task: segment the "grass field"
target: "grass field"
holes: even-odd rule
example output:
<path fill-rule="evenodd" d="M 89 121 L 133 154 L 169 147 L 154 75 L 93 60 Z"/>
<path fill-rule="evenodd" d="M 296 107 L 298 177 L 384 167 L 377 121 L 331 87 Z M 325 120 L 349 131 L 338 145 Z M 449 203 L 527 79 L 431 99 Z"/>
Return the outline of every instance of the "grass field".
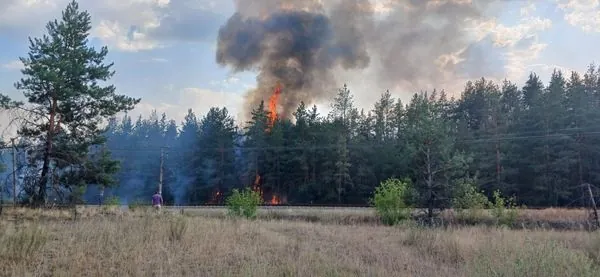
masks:
<path fill-rule="evenodd" d="M 259 219 L 255 221 L 227 219 L 217 209 L 207 210 L 167 211 L 160 214 L 146 211 L 103 211 L 99 208 L 80 209 L 77 220 L 72 220 L 70 211 L 5 210 L 0 223 L 0 276 L 533 276 L 597 276 L 600 271 L 600 233 L 582 231 L 520 230 L 481 226 L 426 229 L 410 224 L 393 227 L 382 226 L 374 220 L 369 222 L 359 220 L 355 224 L 344 218 L 373 217 L 370 210 L 348 209 L 325 210 L 321 209 L 263 210 Z M 551 209 L 539 211 L 525 211 L 518 217 L 532 220 L 553 219 L 574 220 L 585 215 L 585 211 Z M 311 217 L 313 222 L 302 220 Z"/>
<path fill-rule="evenodd" d="M 258 218 L 264 220 L 282 220 L 316 222 L 332 224 L 361 225 L 379 225 L 379 220 L 373 208 L 334 208 L 312 207 L 280 207 L 266 207 L 258 209 Z M 518 229 L 531 229 L 540 228 L 544 229 L 583 230 L 588 228 L 590 223 L 588 210 L 582 209 L 571 209 L 550 208 L 546 209 L 519 209 L 517 216 L 511 227 Z M 10 218 L 39 219 L 70 219 L 74 217 L 73 210 L 33 210 L 22 208 L 5 208 L 4 216 Z M 107 212 L 106 206 L 102 208 L 95 206 L 79 206 L 77 210 L 77 218 L 93 217 L 101 213 L 118 216 L 123 215 L 143 216 L 149 207 L 144 207 L 133 210 L 125 206 L 121 207 L 110 207 Z M 222 207 L 166 207 L 165 211 L 182 214 L 194 217 L 199 216 L 223 219 L 227 217 L 227 209 Z M 440 216 L 439 221 L 446 225 L 464 224 L 464 222 L 459 222 L 453 210 L 446 210 Z M 479 212 L 474 224 L 495 225 L 494 218 L 489 210 Z M 425 211 L 414 211 L 414 215 L 422 215 Z"/>

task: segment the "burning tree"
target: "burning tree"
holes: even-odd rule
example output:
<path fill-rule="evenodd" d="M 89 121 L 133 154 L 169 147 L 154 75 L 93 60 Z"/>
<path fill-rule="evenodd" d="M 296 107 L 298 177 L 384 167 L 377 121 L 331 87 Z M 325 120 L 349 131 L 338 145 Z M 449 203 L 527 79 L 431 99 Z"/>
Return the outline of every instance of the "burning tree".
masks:
<path fill-rule="evenodd" d="M 262 199 L 267 203 L 274 205 L 280 204 L 284 201 L 275 189 L 276 178 L 266 178 L 269 185 L 265 187 L 265 181 L 261 173 L 266 164 L 273 163 L 273 157 L 275 156 L 275 162 L 279 161 L 276 156 L 279 155 L 276 150 L 266 149 L 266 146 L 271 144 L 271 140 L 275 139 L 280 136 L 276 129 L 278 116 L 277 110 L 282 89 L 281 83 L 277 82 L 272 94 L 269 98 L 268 109 L 265 110 L 264 102 L 261 102 L 257 109 L 252 111 L 252 118 L 248 125 L 247 130 L 248 138 L 245 143 L 245 146 L 253 149 L 252 152 L 245 153 L 248 160 L 247 176 L 252 176 L 253 180 L 247 180 L 251 182 L 252 190 L 258 192 Z"/>
<path fill-rule="evenodd" d="M 269 128 L 266 130 L 270 131 L 272 128 L 277 118 L 277 108 L 279 100 L 279 98 L 281 94 L 281 84 L 278 82 L 275 88 L 273 93 L 269 99 L 268 123 Z"/>

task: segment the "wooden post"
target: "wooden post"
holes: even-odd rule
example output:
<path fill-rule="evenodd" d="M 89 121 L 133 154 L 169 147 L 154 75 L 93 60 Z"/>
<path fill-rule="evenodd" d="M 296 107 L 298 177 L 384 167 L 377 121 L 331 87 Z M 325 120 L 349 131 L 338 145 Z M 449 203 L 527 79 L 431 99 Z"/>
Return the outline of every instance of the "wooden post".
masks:
<path fill-rule="evenodd" d="M 0 216 L 2 215 L 3 203 L 4 205 L 3 200 L 3 191 L 5 187 L 5 184 L 4 183 L 0 183 Z"/>
<path fill-rule="evenodd" d="M 592 192 L 591 187 L 589 183 L 587 183 L 587 187 L 589 195 L 591 201 L 591 205 L 594 213 L 595 221 L 596 219 L 596 223 L 600 228 L 600 218 L 598 214 L 597 208 L 594 197 Z"/>

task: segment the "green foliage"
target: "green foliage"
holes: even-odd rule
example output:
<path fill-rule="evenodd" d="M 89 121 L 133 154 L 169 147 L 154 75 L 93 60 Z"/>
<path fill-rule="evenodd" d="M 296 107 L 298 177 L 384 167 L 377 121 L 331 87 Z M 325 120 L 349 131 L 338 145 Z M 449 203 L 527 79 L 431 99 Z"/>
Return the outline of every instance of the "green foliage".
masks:
<path fill-rule="evenodd" d="M 128 206 L 129 210 L 134 211 L 141 209 L 141 208 L 149 205 L 149 203 L 144 202 L 146 201 L 139 200 L 135 200 L 128 204 Z"/>
<path fill-rule="evenodd" d="M 26 140 L 40 142 L 39 155 L 32 156 L 30 163 L 36 165 L 41 162 L 42 168 L 31 197 L 35 204 L 45 203 L 51 163 L 60 180 L 59 184 L 69 187 L 80 186 L 92 182 L 109 185 L 114 183 L 109 176 L 117 170 L 116 164 L 105 157 L 98 162 L 90 156 L 91 147 L 104 143 L 102 126 L 106 119 L 120 112 L 132 110 L 140 100 L 117 94 L 114 84 L 103 86 L 115 73 L 112 69 L 113 63 L 103 64 L 109 50 L 103 46 L 99 51 L 89 44 L 88 35 L 92 28 L 90 12 L 80 10 L 77 1 L 71 1 L 62 13 L 60 20 L 50 20 L 46 26 L 47 33 L 40 38 L 29 38 L 29 55 L 20 58 L 24 68 L 20 72 L 24 75 L 14 86 L 24 94 L 28 104 L 14 102 L 0 95 L 0 103 L 4 108 L 19 109 L 26 112 L 27 119 L 17 132 Z"/>
<path fill-rule="evenodd" d="M 262 199 L 259 193 L 250 189 L 251 188 L 247 188 L 241 192 L 237 189 L 233 189 L 231 194 L 226 200 L 226 204 L 228 208 L 228 212 L 231 216 L 238 217 L 244 217 L 250 219 L 256 218 L 257 214 L 258 206 L 262 203 Z"/>
<path fill-rule="evenodd" d="M 73 188 L 72 189 L 70 197 L 70 200 L 71 204 L 83 204 L 84 202 L 83 196 L 84 196 L 87 186 L 83 185 L 81 186 L 76 186 Z"/>
<path fill-rule="evenodd" d="M 118 196 L 109 196 L 111 197 L 107 197 L 104 203 L 106 206 L 110 206 L 114 207 L 115 206 L 119 206 L 120 204 L 120 200 Z"/>
<path fill-rule="evenodd" d="M 376 189 L 374 195 L 371 199 L 371 203 L 375 206 L 376 211 L 384 224 L 390 225 L 394 225 L 408 218 L 410 214 L 410 209 L 407 204 L 407 199 L 411 196 L 410 191 L 411 187 L 409 182 L 391 178 L 381 183 Z"/>
<path fill-rule="evenodd" d="M 198 187 L 207 187 L 211 184 L 215 184 L 214 180 L 218 180 L 217 185 L 223 188 L 226 184 L 235 185 L 238 180 L 235 175 L 235 160 L 236 156 L 234 147 L 237 134 L 237 128 L 235 125 L 235 121 L 226 108 L 211 108 L 205 116 L 201 118 L 197 125 L 198 130 L 194 139 L 191 143 L 195 145 L 193 153 L 194 158 L 191 159 L 193 166 L 189 167 L 190 160 L 187 160 L 186 168 L 193 168 L 193 174 L 195 181 L 190 183 L 188 200 L 194 203 L 202 203 L 211 198 L 213 189 L 200 190 Z M 219 202 L 223 199 L 215 199 L 215 202 Z M 186 149 L 185 152 L 191 152 Z"/>
<path fill-rule="evenodd" d="M 513 197 L 506 199 L 501 195 L 500 191 L 496 190 L 493 194 L 494 199 L 492 209 L 492 214 L 496 220 L 497 224 L 510 226 L 510 225 L 514 224 L 517 218 L 518 214 L 518 210 Z"/>
<path fill-rule="evenodd" d="M 482 218 L 485 209 L 490 206 L 490 203 L 486 196 L 481 192 L 477 191 L 475 186 L 470 179 L 458 183 L 452 202 L 453 209 L 456 213 L 457 219 L 468 222 L 473 223 Z"/>
<path fill-rule="evenodd" d="M 12 232 L 4 229 L 0 235 L 0 254 L 3 259 L 16 260 L 28 260 L 44 246 L 48 239 L 48 235 L 44 229 L 37 225 L 34 224 L 18 228 Z"/>
<path fill-rule="evenodd" d="M 333 105 L 330 114 L 322 115 L 316 108 L 300 103 L 290 119 L 279 117 L 269 129 L 268 106 L 263 101 L 252 108 L 250 120 L 238 130 L 232 116 L 222 107 L 215 107 L 202 115 L 189 112 L 178 136 L 173 125 L 153 112 L 140 118 L 137 122 L 127 115 L 118 123 L 114 121 L 108 135 L 107 150 L 113 149 L 112 158 L 123 161 L 123 170 L 118 177 L 122 184 L 133 184 L 132 180 L 142 178 L 148 188 L 128 187 L 127 191 L 136 191 L 142 199 L 153 193 L 158 177 L 161 146 L 172 146 L 165 157 L 164 184 L 173 186 L 168 191 L 177 192 L 179 203 L 200 204 L 212 199 L 216 190 L 253 184 L 256 174 L 260 175 L 260 186 L 266 192 L 273 192 L 285 197 L 289 203 L 310 204 L 366 204 L 379 183 L 393 176 L 405 176 L 410 178 L 419 198 L 411 206 L 427 207 L 430 202 L 432 209 L 454 207 L 455 185 L 459 179 L 476 174 L 490 201 L 492 191 L 499 189 L 506 194 L 519 196 L 519 202 L 534 206 L 563 206 L 571 203 L 581 195 L 571 186 L 581 180 L 600 184 L 600 165 L 597 161 L 600 138 L 585 134 L 596 131 L 600 114 L 600 94 L 592 93 L 600 90 L 599 71 L 595 69 L 584 74 L 574 74 L 567 80 L 557 70 L 546 88 L 534 73 L 523 86 L 508 81 L 498 84 L 485 79 L 474 80 L 466 85 L 459 98 L 453 99 L 437 92 L 418 93 L 406 104 L 386 93 L 369 108 L 363 111 L 354 106 L 350 89 L 345 85 L 331 101 Z M 145 151 L 116 151 L 116 149 L 140 149 Z M 522 136 L 535 138 L 525 140 L 513 139 Z M 222 203 L 220 195 L 213 202 Z M 170 202 L 165 191 L 165 202 Z M 291 112 L 294 106 L 285 110 Z"/>

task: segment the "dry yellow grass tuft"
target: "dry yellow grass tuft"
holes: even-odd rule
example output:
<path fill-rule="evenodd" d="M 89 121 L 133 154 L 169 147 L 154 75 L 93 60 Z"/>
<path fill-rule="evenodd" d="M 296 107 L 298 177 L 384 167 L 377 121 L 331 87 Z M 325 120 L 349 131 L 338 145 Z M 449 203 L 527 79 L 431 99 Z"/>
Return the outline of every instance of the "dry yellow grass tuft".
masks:
<path fill-rule="evenodd" d="M 600 269 L 600 233 L 513 230 L 485 227 L 473 227 L 450 229 L 424 229 L 410 225 L 391 227 L 364 224 L 352 226 L 328 223 L 313 223 L 300 221 L 264 220 L 250 221 L 146 212 L 135 214 L 113 212 L 112 216 L 89 215 L 76 221 L 68 220 L 11 222 L 3 221 L 0 230 L 0 276 L 262 276 L 532 276 L 595 276 Z M 23 259 L 9 259 L 14 255 L 20 255 Z M 6 241 L 15 241 L 8 247 Z"/>

